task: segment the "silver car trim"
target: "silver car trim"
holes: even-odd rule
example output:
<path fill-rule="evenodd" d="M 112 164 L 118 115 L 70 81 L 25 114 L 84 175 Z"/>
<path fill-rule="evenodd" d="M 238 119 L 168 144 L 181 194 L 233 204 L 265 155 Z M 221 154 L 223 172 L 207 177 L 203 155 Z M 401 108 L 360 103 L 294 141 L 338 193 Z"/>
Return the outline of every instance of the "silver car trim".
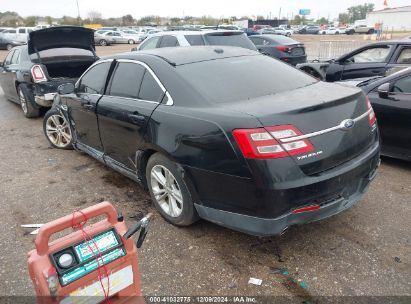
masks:
<path fill-rule="evenodd" d="M 337 130 L 344 130 L 344 126 L 343 123 L 347 120 L 343 120 L 339 125 L 325 129 L 318 131 L 302 135 L 286 138 L 282 139 L 278 139 L 283 143 L 286 143 L 294 141 L 296 141 L 313 137 L 321 135 Z M 366 111 L 366 112 L 359 116 L 353 119 L 351 119 L 355 122 L 359 121 L 366 117 L 372 112 L 372 108 L 371 108 Z"/>

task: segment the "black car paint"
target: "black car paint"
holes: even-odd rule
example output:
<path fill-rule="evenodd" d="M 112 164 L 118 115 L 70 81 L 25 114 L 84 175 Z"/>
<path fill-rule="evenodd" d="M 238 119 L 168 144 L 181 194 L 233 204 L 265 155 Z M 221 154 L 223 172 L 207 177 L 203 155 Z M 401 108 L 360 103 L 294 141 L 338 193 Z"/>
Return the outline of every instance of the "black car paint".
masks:
<path fill-rule="evenodd" d="M 305 48 L 303 44 L 297 41 L 286 43 L 288 44 L 279 43 L 276 39 L 278 35 L 269 35 L 262 34 L 264 35 L 255 35 L 248 38 L 255 44 L 257 48 L 261 53 L 280 60 L 295 66 L 297 64 L 306 62 L 307 56 L 305 52 Z M 291 51 L 295 48 L 303 49 L 303 53 L 300 55 L 293 55 Z M 286 52 L 281 51 L 275 48 L 280 45 L 284 45 L 290 49 L 290 51 Z M 271 43 L 267 45 L 262 44 L 260 40 L 265 40 Z"/>
<path fill-rule="evenodd" d="M 411 48 L 411 41 L 403 40 L 398 41 L 390 41 L 373 43 L 357 49 L 349 53 L 344 55 L 330 63 L 326 70 L 325 80 L 330 82 L 348 79 L 377 76 L 384 76 L 386 72 L 393 68 L 400 66 L 407 66 L 407 64 L 398 64 L 396 61 L 403 48 Z M 380 47 L 383 46 L 388 46 L 392 48 L 385 62 L 377 63 L 372 62 L 368 63 L 347 63 L 347 59 L 354 55 L 370 48 Z"/>
<path fill-rule="evenodd" d="M 223 47 L 224 52 L 200 52 L 214 48 L 198 47 L 189 52 L 182 47 L 172 53 L 168 50 L 144 51 L 113 56 L 113 64 L 120 60 L 136 60 L 142 62 L 152 69 L 172 97 L 174 105 L 165 105 L 165 94 L 162 102 L 155 104 L 133 103 L 129 102 L 116 106 L 97 95 L 92 107 L 85 109 L 76 93 L 57 97 L 53 106 L 59 109 L 71 122 L 75 139 L 74 147 L 92 155 L 112 168 L 145 185 L 144 166 L 149 156 L 156 151 L 162 153 L 178 164 L 198 212 L 201 217 L 228 227 L 256 235 L 266 235 L 279 234 L 290 225 L 318 219 L 337 213 L 354 204 L 364 192 L 375 173 L 379 158 L 378 129 L 371 131 L 369 125 L 363 125 L 359 138 L 368 137 L 357 152 L 355 147 L 343 147 L 348 141 L 356 138 L 348 132 L 338 144 L 332 136 L 325 139 L 329 144 L 329 150 L 323 152 L 326 164 L 340 149 L 345 156 L 325 165 L 322 170 L 314 170 L 307 175 L 292 157 L 266 160 L 244 159 L 231 133 L 234 128 L 253 128 L 276 124 L 301 123 L 305 132 L 315 131 L 319 128 L 335 124 L 334 119 L 343 115 L 354 116 L 366 111 L 365 103 L 361 102 L 364 98 L 358 89 L 340 87 L 339 99 L 335 99 L 337 86 L 321 83 L 275 97 L 278 103 L 270 102 L 269 98 L 261 99 L 261 105 L 275 106 L 272 110 L 245 102 L 228 105 L 211 104 L 208 100 L 190 87 L 174 70 L 177 64 L 188 64 L 197 56 L 197 60 L 206 60 L 204 53 L 212 53 L 208 60 L 233 56 L 261 56 L 249 50 Z M 316 213 L 291 215 L 291 209 L 315 203 L 322 204 L 321 212 Z M 122 155 L 118 160 L 104 149 L 114 145 Z M 332 106 L 339 106 L 340 114 L 333 113 L 327 120 L 325 113 Z M 142 120 L 128 121 L 126 113 L 140 113 Z M 114 131 L 107 137 L 95 134 L 102 127 Z M 77 121 L 73 112 L 81 111 L 88 114 Z M 311 119 L 298 119 L 313 113 L 317 112 Z M 306 170 L 311 171 L 310 161 L 306 161 Z M 120 99 L 110 97 L 115 105 Z M 105 91 L 111 75 L 111 71 L 105 85 Z M 357 105 L 353 108 L 348 105 L 353 103 Z M 308 103 L 304 97 L 310 96 Z M 101 140 L 100 144 L 92 143 Z M 282 100 L 289 101 L 285 105 Z M 363 121 L 358 125 L 369 122 Z"/>
<path fill-rule="evenodd" d="M 378 89 L 382 84 L 389 83 L 391 89 L 396 81 L 407 77 L 411 78 L 411 67 L 387 77 L 381 78 L 371 82 L 365 86 L 359 85 L 368 96 L 375 112 L 380 130 L 381 140 L 381 154 L 387 156 L 411 161 L 411 92 L 394 92 L 392 89 L 387 96 L 378 93 Z"/>

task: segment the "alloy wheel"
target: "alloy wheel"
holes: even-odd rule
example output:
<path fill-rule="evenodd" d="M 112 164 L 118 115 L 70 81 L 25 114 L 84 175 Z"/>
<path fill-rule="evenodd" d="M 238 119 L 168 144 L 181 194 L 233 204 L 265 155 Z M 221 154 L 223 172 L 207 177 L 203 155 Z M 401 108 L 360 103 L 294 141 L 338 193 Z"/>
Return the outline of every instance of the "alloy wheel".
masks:
<path fill-rule="evenodd" d="M 25 115 L 26 113 L 27 115 L 28 110 L 27 106 L 27 102 L 23 92 L 20 88 L 19 90 L 19 94 L 20 104 L 22 109 Z"/>
<path fill-rule="evenodd" d="M 68 146 L 71 142 L 72 137 L 70 128 L 68 123 L 62 115 L 56 114 L 47 118 L 46 125 L 46 134 L 49 140 L 56 146 L 60 148 L 64 148 Z"/>
<path fill-rule="evenodd" d="M 106 46 L 107 45 L 107 41 L 105 40 L 100 40 L 100 46 Z"/>
<path fill-rule="evenodd" d="M 152 192 L 157 202 L 164 212 L 171 217 L 176 217 L 180 216 L 183 210 L 183 198 L 181 189 L 171 171 L 161 165 L 155 165 L 151 170 L 151 184 Z"/>

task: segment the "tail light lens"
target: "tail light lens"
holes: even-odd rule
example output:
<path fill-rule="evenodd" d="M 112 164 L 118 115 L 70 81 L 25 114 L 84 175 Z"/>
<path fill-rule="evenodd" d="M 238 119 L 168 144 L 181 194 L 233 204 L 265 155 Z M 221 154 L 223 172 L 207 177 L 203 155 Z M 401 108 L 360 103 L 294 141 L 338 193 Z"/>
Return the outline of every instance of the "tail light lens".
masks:
<path fill-rule="evenodd" d="M 285 46 L 281 46 L 281 45 L 279 46 L 275 46 L 276 49 L 282 52 L 289 52 L 290 49 L 287 47 Z"/>
<path fill-rule="evenodd" d="M 43 70 L 41 66 L 39 65 L 35 65 L 31 68 L 31 72 L 33 80 L 36 83 L 47 81 L 47 79 Z"/>
<path fill-rule="evenodd" d="M 373 126 L 374 125 L 376 121 L 376 117 L 371 105 L 370 101 L 368 97 L 366 97 L 367 108 L 368 110 L 371 109 L 371 111 L 368 116 L 368 118 L 370 126 Z"/>
<path fill-rule="evenodd" d="M 314 148 L 310 141 L 306 139 L 287 142 L 288 143 L 280 143 L 281 139 L 302 135 L 303 135 L 294 125 L 282 125 L 280 126 L 275 126 L 262 128 L 248 129 L 237 129 L 233 131 L 233 135 L 245 158 L 255 159 L 260 159 L 281 158 L 309 152 L 313 150 Z"/>

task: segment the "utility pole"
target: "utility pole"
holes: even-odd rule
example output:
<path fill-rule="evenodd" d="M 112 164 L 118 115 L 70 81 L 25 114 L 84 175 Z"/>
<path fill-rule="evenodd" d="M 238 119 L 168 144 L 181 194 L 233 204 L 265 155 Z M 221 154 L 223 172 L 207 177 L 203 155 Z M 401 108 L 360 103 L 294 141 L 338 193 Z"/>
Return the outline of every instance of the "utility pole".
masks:
<path fill-rule="evenodd" d="M 278 20 L 280 20 L 281 16 L 281 9 L 282 9 L 280 6 L 279 11 Z"/>
<path fill-rule="evenodd" d="M 80 18 L 80 12 L 78 0 L 76 0 L 78 15 L 78 21 L 80 25 L 81 16 Z"/>

